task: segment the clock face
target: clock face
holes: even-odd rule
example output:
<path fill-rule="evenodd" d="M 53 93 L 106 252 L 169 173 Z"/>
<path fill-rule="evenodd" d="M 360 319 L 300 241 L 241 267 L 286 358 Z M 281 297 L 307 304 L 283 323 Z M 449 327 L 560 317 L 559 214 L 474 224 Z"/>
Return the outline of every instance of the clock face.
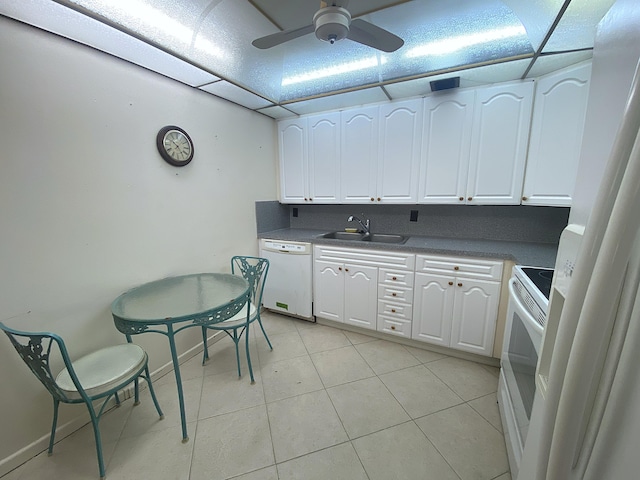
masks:
<path fill-rule="evenodd" d="M 190 138 L 186 132 L 180 128 L 175 126 L 167 126 L 160 130 L 157 137 L 157 146 L 162 157 L 170 164 L 176 166 L 183 166 L 187 164 L 192 160 L 194 152 L 193 144 Z"/>

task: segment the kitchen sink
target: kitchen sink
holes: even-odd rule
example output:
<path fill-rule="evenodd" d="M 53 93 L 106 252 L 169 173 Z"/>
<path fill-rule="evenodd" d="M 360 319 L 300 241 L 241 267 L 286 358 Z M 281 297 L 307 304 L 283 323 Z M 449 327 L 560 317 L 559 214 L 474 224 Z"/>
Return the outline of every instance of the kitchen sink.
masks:
<path fill-rule="evenodd" d="M 363 233 L 355 233 L 340 231 L 336 231 L 325 234 L 321 236 L 323 238 L 341 240 L 352 240 L 354 241 L 363 239 L 364 235 Z"/>
<path fill-rule="evenodd" d="M 404 236 L 395 234 L 371 234 L 368 236 L 364 236 L 361 241 L 367 241 L 375 243 L 385 243 L 402 244 L 406 242 L 408 238 Z"/>
<path fill-rule="evenodd" d="M 321 236 L 321 238 L 352 241 L 359 241 L 377 243 L 402 244 L 408 240 L 408 237 L 394 234 L 372 234 L 366 235 L 362 233 L 355 233 L 339 231 L 330 232 Z"/>

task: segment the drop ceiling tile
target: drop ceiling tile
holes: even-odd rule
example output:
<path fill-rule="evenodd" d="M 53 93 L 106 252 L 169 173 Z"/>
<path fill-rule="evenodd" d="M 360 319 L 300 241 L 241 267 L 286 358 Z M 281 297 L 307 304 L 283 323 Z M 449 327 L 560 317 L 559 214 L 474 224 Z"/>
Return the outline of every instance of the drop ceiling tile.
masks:
<path fill-rule="evenodd" d="M 570 4 L 542 52 L 551 52 L 593 47 L 597 25 L 611 7 L 615 0 L 574 0 Z"/>
<path fill-rule="evenodd" d="M 82 14 L 49 0 L 31 0 L 27 2 L 20 0 L 11 0 L 0 5 L 0 13 L 7 16 L 108 53 L 191 86 L 195 86 L 215 81 L 218 77 L 164 52 L 144 42 Z"/>
<path fill-rule="evenodd" d="M 290 111 L 285 108 L 280 106 L 275 105 L 273 106 L 264 108 L 256 110 L 257 112 L 262 113 L 271 117 L 275 119 L 287 118 L 288 117 L 296 116 L 296 114 Z"/>
<path fill-rule="evenodd" d="M 592 50 L 587 51 L 573 52 L 568 53 L 540 56 L 537 60 L 527 76 L 529 78 L 535 78 L 572 65 L 588 60 L 592 58 Z"/>
<path fill-rule="evenodd" d="M 378 87 L 340 94 L 287 104 L 285 107 L 300 115 L 344 108 L 372 103 L 387 101 L 388 99 L 383 90 Z"/>
<path fill-rule="evenodd" d="M 516 80 L 520 79 L 524 73 L 531 59 L 524 59 L 507 62 L 469 69 L 467 69 L 435 75 L 413 80 L 386 85 L 385 88 L 393 100 L 401 98 L 426 95 L 431 93 L 430 82 L 460 76 L 460 88 L 464 88 Z"/>
<path fill-rule="evenodd" d="M 229 100 L 233 102 L 251 109 L 256 109 L 272 105 L 273 103 L 237 86 L 226 81 L 220 81 L 199 87 L 202 90 L 215 95 Z"/>

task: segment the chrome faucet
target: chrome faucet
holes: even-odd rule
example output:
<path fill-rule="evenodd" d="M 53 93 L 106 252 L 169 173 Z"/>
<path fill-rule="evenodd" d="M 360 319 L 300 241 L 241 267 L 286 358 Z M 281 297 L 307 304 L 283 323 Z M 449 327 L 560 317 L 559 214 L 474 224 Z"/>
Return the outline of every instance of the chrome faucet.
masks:
<path fill-rule="evenodd" d="M 350 215 L 347 220 L 348 222 L 357 221 L 360 225 L 364 231 L 365 235 L 370 235 L 370 221 L 369 219 L 365 219 L 366 221 L 364 222 L 359 218 L 353 215 Z M 361 215 L 364 217 L 364 214 Z"/>

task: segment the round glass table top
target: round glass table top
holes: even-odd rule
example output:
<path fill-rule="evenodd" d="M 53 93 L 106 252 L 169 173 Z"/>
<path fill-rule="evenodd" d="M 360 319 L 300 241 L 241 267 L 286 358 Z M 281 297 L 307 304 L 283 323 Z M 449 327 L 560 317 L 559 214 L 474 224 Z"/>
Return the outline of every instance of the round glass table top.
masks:
<path fill-rule="evenodd" d="M 146 323 L 155 322 L 165 323 L 168 321 L 177 322 L 203 316 L 210 312 L 239 301 L 244 302 L 248 293 L 249 285 L 245 279 L 237 275 L 217 273 L 200 273 L 166 278 L 142 285 L 120 295 L 112 304 L 112 311 L 113 315 L 129 321 Z"/>

